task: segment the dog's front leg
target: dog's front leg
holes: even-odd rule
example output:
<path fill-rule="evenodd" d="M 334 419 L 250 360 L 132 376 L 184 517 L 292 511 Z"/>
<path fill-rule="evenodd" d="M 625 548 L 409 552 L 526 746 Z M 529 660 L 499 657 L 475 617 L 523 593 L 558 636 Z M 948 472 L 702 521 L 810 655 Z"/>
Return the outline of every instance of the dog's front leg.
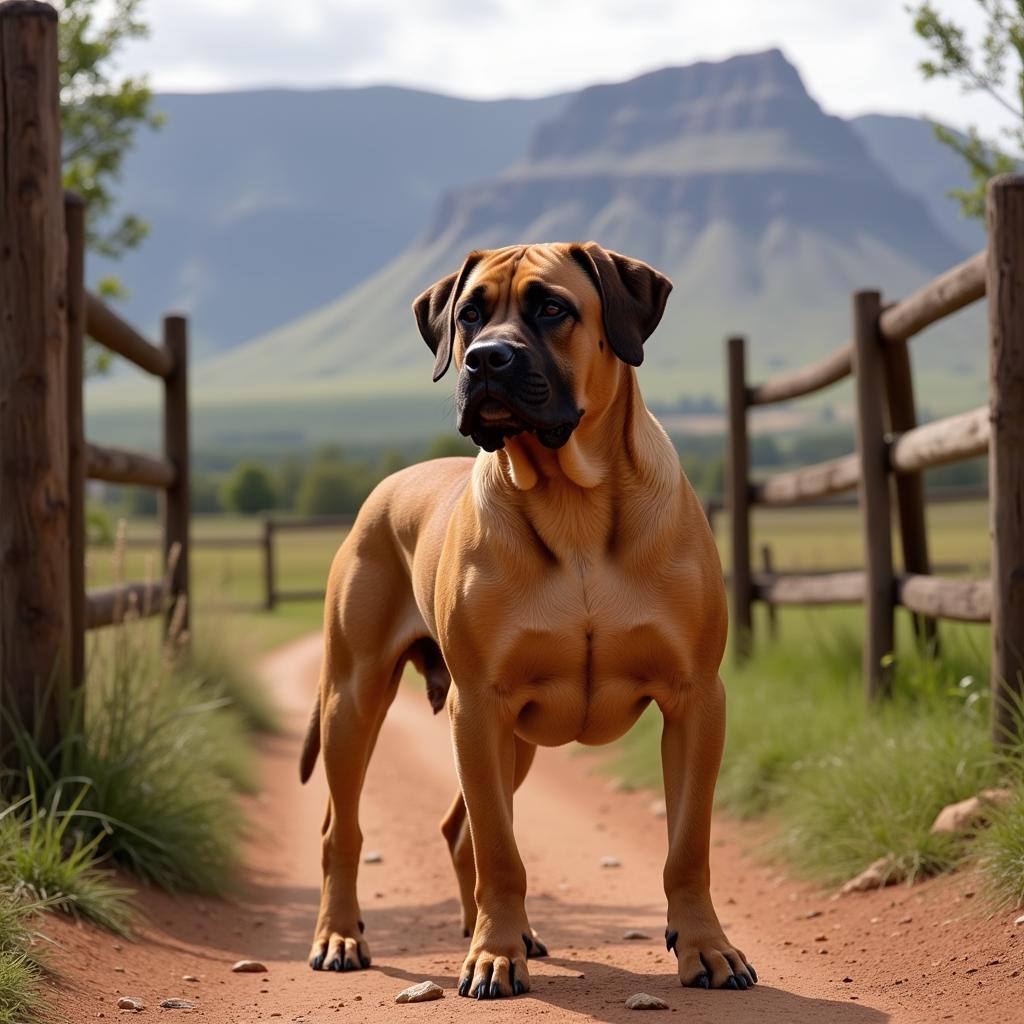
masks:
<path fill-rule="evenodd" d="M 477 873 L 475 895 L 478 911 L 470 948 L 460 977 L 459 994 L 480 999 L 510 996 L 529 990 L 527 959 L 530 932 L 525 909 L 526 877 L 513 832 L 512 804 L 515 763 L 515 740 L 511 721 L 503 720 L 500 704 L 491 692 L 461 693 L 456 686 L 449 702 L 455 759 L 468 816 Z"/>
<path fill-rule="evenodd" d="M 711 901 L 709 854 L 713 797 L 724 741 L 725 719 L 725 693 L 719 677 L 710 685 L 689 687 L 675 706 L 664 710 L 662 754 L 669 838 L 669 850 L 663 878 L 669 907 L 666 944 L 677 953 L 679 981 L 686 986 L 745 989 L 756 981 L 756 974 L 742 953 L 728 942 Z"/>

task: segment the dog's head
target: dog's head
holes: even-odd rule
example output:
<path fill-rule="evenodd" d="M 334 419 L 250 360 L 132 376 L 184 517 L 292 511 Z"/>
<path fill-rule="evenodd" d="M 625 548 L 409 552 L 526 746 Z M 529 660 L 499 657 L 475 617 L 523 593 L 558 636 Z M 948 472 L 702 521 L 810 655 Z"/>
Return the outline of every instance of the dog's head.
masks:
<path fill-rule="evenodd" d="M 520 246 L 470 253 L 459 270 L 428 288 L 412 305 L 420 332 L 436 357 L 433 379 L 440 380 L 454 357 L 458 373 L 456 400 L 458 430 L 488 452 L 504 447 L 505 439 L 528 430 L 550 449 L 564 446 L 585 413 L 612 401 L 619 362 L 638 367 L 643 360 L 643 345 L 662 317 L 672 282 L 646 264 L 606 250 L 593 242 Z"/>

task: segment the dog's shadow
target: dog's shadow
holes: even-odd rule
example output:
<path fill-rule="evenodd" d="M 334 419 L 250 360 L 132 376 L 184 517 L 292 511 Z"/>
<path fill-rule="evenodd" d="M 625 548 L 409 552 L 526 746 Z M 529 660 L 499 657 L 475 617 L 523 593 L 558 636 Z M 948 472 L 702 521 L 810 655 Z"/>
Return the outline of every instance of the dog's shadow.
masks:
<path fill-rule="evenodd" d="M 530 993 L 501 1002 L 511 1013 L 515 1009 L 517 1017 L 530 1012 L 529 1002 L 534 1001 L 608 1024 L 635 1023 L 635 1012 L 624 1007 L 626 997 L 638 992 L 645 992 L 663 999 L 671 1010 L 685 1014 L 684 1019 L 698 1021 L 702 1024 L 791 1024 L 801 1021 L 835 1024 L 883 1024 L 890 1019 L 887 1013 L 853 1002 L 801 996 L 763 981 L 748 991 L 684 989 L 679 985 L 674 972 L 639 973 L 611 964 L 580 958 L 551 956 L 543 961 L 566 971 L 564 975 L 555 977 L 533 974 Z M 444 987 L 446 999 L 458 1000 L 456 976 L 442 976 L 406 971 L 383 964 L 375 968 L 386 976 L 411 985 L 429 978 Z"/>

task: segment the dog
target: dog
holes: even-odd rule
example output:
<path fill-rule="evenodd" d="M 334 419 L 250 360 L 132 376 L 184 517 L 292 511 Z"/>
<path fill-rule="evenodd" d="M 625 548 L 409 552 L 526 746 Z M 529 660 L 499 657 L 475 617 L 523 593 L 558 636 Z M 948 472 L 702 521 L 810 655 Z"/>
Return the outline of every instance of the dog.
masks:
<path fill-rule="evenodd" d="M 455 361 L 457 428 L 483 450 L 474 458 L 448 458 L 415 465 L 386 478 L 369 496 L 332 564 L 327 588 L 322 676 L 301 759 L 301 779 L 306 782 L 322 747 L 331 796 L 323 828 L 323 890 L 309 965 L 315 970 L 355 970 L 371 964 L 355 887 L 361 847 L 358 804 L 369 758 L 407 662 L 424 674 L 431 705 L 449 713 L 460 790 L 441 825 L 456 871 L 469 950 L 460 975 L 460 996 L 509 997 L 530 990 L 527 958 L 547 953 L 526 917 L 526 872 L 513 835 L 513 794 L 528 772 L 537 745 L 606 744 L 622 736 L 652 701 L 663 715 L 662 753 L 669 843 L 664 879 L 667 902 L 666 940 L 683 986 L 744 989 L 756 982 L 756 970 L 723 933 L 710 897 L 709 838 L 713 795 L 724 741 L 725 699 L 719 671 L 727 637 L 727 610 L 721 566 L 713 536 L 669 438 L 641 399 L 635 368 L 664 311 L 672 283 L 648 265 L 590 243 L 557 243 L 472 252 L 459 269 L 427 289 L 412 305 L 420 332 L 434 354 L 433 380 L 439 381 Z"/>

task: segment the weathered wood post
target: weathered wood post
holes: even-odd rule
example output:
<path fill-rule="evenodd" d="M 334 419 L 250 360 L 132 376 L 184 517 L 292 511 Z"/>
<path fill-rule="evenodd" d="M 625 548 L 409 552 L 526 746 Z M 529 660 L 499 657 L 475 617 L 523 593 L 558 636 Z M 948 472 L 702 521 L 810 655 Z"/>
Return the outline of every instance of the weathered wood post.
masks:
<path fill-rule="evenodd" d="M 274 535 L 274 524 L 272 519 L 269 515 L 263 518 L 263 537 L 262 541 L 264 569 L 264 609 L 271 612 L 275 609 L 277 601 L 275 586 Z"/>
<path fill-rule="evenodd" d="M 882 367 L 882 341 L 878 328 L 881 300 L 878 291 L 858 291 L 853 294 L 854 369 L 857 413 L 856 438 L 860 464 L 860 504 L 863 526 L 865 573 L 865 621 L 863 667 L 865 695 L 869 701 L 888 694 L 891 684 L 891 655 L 894 645 L 894 582 L 892 556 L 888 462 L 883 415 L 884 381 Z"/>
<path fill-rule="evenodd" d="M 58 76 L 57 17 L 52 6 L 28 0 L 0 3 L 0 510 L 0 690 L 5 708 L 36 733 L 44 751 L 56 745 L 67 704 L 71 638 L 68 557 L 68 439 L 66 427 L 66 276 Z"/>
<path fill-rule="evenodd" d="M 729 438 L 726 483 L 731 536 L 731 579 L 732 601 L 731 627 L 735 657 L 739 663 L 749 657 L 752 646 L 752 600 L 749 489 L 748 401 L 745 366 L 745 337 L 735 336 L 727 339 Z"/>
<path fill-rule="evenodd" d="M 85 205 L 79 197 L 69 192 L 64 195 L 67 290 L 67 426 L 68 448 L 68 535 L 71 646 L 70 651 L 70 684 L 73 691 L 83 684 L 85 671 L 85 586 L 86 528 L 85 503 L 85 452 L 83 400 L 85 310 L 84 262 L 85 256 Z"/>
<path fill-rule="evenodd" d="M 1014 737 L 1024 691 L 1024 175 L 996 177 L 988 186 L 988 240 L 987 286 L 989 326 L 989 397 L 991 425 L 989 456 L 990 517 L 992 544 L 992 728 L 994 741 L 1001 745 Z"/>
<path fill-rule="evenodd" d="M 923 474 L 917 472 L 896 475 L 894 484 L 904 568 L 909 573 L 928 575 L 931 571 L 927 536 Z M 918 426 L 909 344 L 904 341 L 882 344 L 886 396 L 887 428 L 894 434 L 903 433 Z M 913 621 L 916 637 L 930 650 L 935 651 L 937 642 L 936 619 L 915 615 Z"/>
<path fill-rule="evenodd" d="M 168 577 L 169 595 L 166 624 L 187 633 L 190 616 L 190 483 L 187 320 L 182 316 L 168 314 L 163 321 L 163 344 L 172 361 L 172 368 L 164 380 L 164 456 L 175 466 L 175 481 L 162 494 L 162 508 L 165 573 Z"/>
<path fill-rule="evenodd" d="M 768 632 L 770 639 L 774 642 L 778 637 L 778 618 L 776 605 L 770 601 L 764 603 L 767 610 Z M 762 560 L 762 565 L 764 573 L 770 576 L 774 575 L 774 570 L 771 546 L 765 543 L 761 548 Z"/>

